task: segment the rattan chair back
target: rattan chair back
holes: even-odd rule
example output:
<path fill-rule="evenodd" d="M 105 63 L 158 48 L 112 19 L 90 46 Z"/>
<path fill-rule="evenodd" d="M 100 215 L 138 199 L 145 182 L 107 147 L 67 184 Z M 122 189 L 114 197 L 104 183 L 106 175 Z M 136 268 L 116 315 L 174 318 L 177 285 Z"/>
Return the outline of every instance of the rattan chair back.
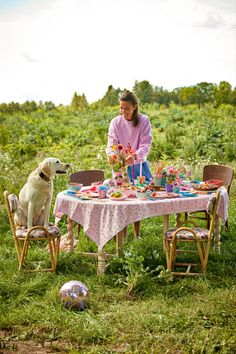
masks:
<path fill-rule="evenodd" d="M 14 200 L 18 200 L 16 196 L 5 191 L 4 196 L 6 207 L 7 213 L 9 220 L 14 241 L 17 253 L 19 265 L 19 270 L 25 269 L 29 271 L 55 271 L 56 269 L 57 263 L 60 244 L 60 230 L 55 226 L 51 226 L 47 229 L 42 226 L 35 226 L 29 229 L 21 228 L 17 229 L 14 222 L 14 214 L 17 209 L 14 209 L 10 203 L 11 197 L 14 197 Z M 27 257 L 29 249 L 30 244 L 34 243 L 37 242 L 38 246 L 44 251 L 43 253 L 47 252 L 50 257 L 50 267 L 45 268 L 41 268 L 39 263 L 42 263 L 42 260 L 36 262 L 32 262 L 28 261 Z M 33 268 L 31 267 L 37 262 L 37 266 Z M 48 249 L 44 248 L 46 243 L 47 248 Z"/>

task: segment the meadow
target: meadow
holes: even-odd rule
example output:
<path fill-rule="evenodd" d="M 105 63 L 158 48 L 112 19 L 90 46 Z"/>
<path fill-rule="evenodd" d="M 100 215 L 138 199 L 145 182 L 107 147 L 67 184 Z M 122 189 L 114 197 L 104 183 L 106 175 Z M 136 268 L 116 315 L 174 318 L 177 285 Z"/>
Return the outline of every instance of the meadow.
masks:
<path fill-rule="evenodd" d="M 96 246 L 82 233 L 75 253 L 60 253 L 57 271 L 53 274 L 18 272 L 17 258 L 2 196 L 3 190 L 18 194 L 28 175 L 43 158 L 53 156 L 71 164 L 70 174 L 76 170 L 98 168 L 104 169 L 108 178 L 112 171 L 106 160 L 105 151 L 109 121 L 117 114 L 118 107 L 90 107 L 84 111 L 76 111 L 69 107 L 61 106 L 51 110 L 39 110 L 30 113 L 14 112 L 10 114 L 0 113 L 1 132 L 0 139 L 1 150 L 0 155 L 0 196 L 1 200 L 0 215 L 0 352 L 5 353 L 79 353 L 166 353 L 174 354 L 197 353 L 236 353 L 236 219 L 236 188 L 234 180 L 231 192 L 229 215 L 229 229 L 221 228 L 221 252 L 218 256 L 211 250 L 206 274 L 198 278 L 172 278 L 165 271 L 165 256 L 162 239 L 162 218 L 158 217 L 144 220 L 141 224 L 141 238 L 133 240 L 133 225 L 128 226 L 128 237 L 120 257 L 112 259 L 105 274 L 99 278 L 96 274 L 96 260 L 79 256 L 78 251 L 96 251 Z M 200 178 L 203 165 L 210 162 L 226 164 L 236 169 L 236 108 L 230 105 L 222 105 L 216 108 L 209 105 L 200 108 L 194 105 L 182 107 L 173 104 L 167 107 L 152 104 L 141 107 L 143 112 L 149 115 L 153 130 L 153 143 L 149 158 L 151 166 L 160 158 L 169 161 L 183 161 L 186 166 L 191 167 L 194 178 Z M 60 301 L 59 290 L 64 283 L 72 279 L 82 281 L 89 288 L 91 296 L 89 308 L 81 312 L 64 309 Z M 68 176 L 56 176 L 51 214 L 53 220 L 52 210 L 56 194 L 67 187 Z M 111 240 L 105 248 L 112 253 L 115 249 L 115 241 Z M 63 235 L 66 231 L 66 219 L 62 218 L 60 226 Z"/>

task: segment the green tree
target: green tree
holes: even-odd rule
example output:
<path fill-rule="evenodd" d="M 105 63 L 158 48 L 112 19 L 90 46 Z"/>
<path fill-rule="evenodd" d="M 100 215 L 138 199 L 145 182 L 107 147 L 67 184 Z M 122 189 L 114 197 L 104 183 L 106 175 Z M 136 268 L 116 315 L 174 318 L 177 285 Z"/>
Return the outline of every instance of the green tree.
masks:
<path fill-rule="evenodd" d="M 162 87 L 155 86 L 153 90 L 153 102 L 156 102 L 160 104 L 169 105 L 172 99 L 172 97 L 171 93 L 167 90 L 166 90 Z"/>
<path fill-rule="evenodd" d="M 29 100 L 25 101 L 22 105 L 21 103 L 21 108 L 24 113 L 29 113 L 37 110 L 38 106 L 37 108 L 37 105 L 35 101 L 27 101 Z"/>
<path fill-rule="evenodd" d="M 119 95 L 121 92 L 120 88 L 116 89 L 111 85 L 109 85 L 107 91 L 103 97 L 101 101 L 101 104 L 105 106 L 114 106 L 118 105 L 119 97 Z"/>
<path fill-rule="evenodd" d="M 154 100 L 154 95 L 153 86 L 149 83 L 150 82 L 145 80 L 140 82 L 136 81 L 135 82 L 133 89 L 135 93 L 139 99 L 140 103 L 143 104 L 148 103 L 152 103 Z"/>
<path fill-rule="evenodd" d="M 75 92 L 72 99 L 71 106 L 73 108 L 77 110 L 83 110 L 87 108 L 88 108 L 89 104 L 88 103 L 85 95 L 84 94 L 80 95 L 77 94 L 77 92 Z"/>
<path fill-rule="evenodd" d="M 179 99 L 179 103 L 183 105 L 193 104 L 196 102 L 197 98 L 197 90 L 196 86 L 190 86 L 188 87 L 182 87 L 175 90 Z"/>
<path fill-rule="evenodd" d="M 232 91 L 230 97 L 230 102 L 232 105 L 236 105 L 236 86 Z"/>
<path fill-rule="evenodd" d="M 217 86 L 214 84 L 206 82 L 201 82 L 196 85 L 196 98 L 195 103 L 202 104 L 202 105 L 206 103 L 212 102 L 212 104 L 215 100 L 216 96 Z"/>
<path fill-rule="evenodd" d="M 219 84 L 216 94 L 216 99 L 217 105 L 218 105 L 225 103 L 230 103 L 231 93 L 231 85 L 226 81 L 221 81 Z"/>
<path fill-rule="evenodd" d="M 51 101 L 46 101 L 44 104 L 45 110 L 48 111 L 52 110 L 56 108 L 55 104 Z"/>

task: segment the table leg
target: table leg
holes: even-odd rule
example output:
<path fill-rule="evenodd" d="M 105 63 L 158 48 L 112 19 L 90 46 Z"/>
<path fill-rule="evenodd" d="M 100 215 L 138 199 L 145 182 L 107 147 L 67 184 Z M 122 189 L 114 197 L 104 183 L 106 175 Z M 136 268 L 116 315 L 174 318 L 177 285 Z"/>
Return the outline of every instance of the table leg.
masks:
<path fill-rule="evenodd" d="M 102 248 L 98 248 L 98 258 L 97 271 L 97 275 L 103 275 L 105 273 L 106 263 L 105 253 L 103 247 Z"/>
<path fill-rule="evenodd" d="M 117 255 L 120 255 L 121 253 L 123 242 L 124 238 L 125 239 L 127 231 L 127 227 L 124 228 L 124 229 L 119 232 L 116 236 L 116 251 Z"/>
<path fill-rule="evenodd" d="M 165 233 L 169 228 L 169 215 L 164 215 L 163 218 L 163 232 Z M 163 236 L 163 248 L 165 251 L 165 240 Z"/>
<path fill-rule="evenodd" d="M 67 237 L 67 252 L 73 252 L 74 250 L 74 243 L 73 226 L 73 222 L 68 215 L 67 222 L 67 232 L 68 230 Z"/>
<path fill-rule="evenodd" d="M 136 240 L 140 235 L 140 221 L 136 221 L 135 223 L 134 221 L 134 236 Z"/>
<path fill-rule="evenodd" d="M 169 215 L 164 215 L 163 218 L 164 219 L 163 222 L 163 226 L 164 234 L 169 228 Z"/>
<path fill-rule="evenodd" d="M 176 226 L 178 229 L 181 225 L 181 215 L 182 214 L 178 213 L 176 215 Z"/>

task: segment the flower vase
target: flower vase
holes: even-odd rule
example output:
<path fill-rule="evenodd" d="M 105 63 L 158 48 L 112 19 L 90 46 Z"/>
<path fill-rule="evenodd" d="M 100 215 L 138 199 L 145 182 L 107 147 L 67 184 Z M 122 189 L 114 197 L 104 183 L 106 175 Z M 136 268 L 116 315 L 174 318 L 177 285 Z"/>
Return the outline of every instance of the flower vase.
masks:
<path fill-rule="evenodd" d="M 173 184 L 168 184 L 167 182 L 166 187 L 166 192 L 170 193 L 173 192 Z"/>
<path fill-rule="evenodd" d="M 115 186 L 121 186 L 123 184 L 124 180 L 122 171 L 114 172 L 113 170 L 113 175 L 112 179 L 114 182 Z"/>

